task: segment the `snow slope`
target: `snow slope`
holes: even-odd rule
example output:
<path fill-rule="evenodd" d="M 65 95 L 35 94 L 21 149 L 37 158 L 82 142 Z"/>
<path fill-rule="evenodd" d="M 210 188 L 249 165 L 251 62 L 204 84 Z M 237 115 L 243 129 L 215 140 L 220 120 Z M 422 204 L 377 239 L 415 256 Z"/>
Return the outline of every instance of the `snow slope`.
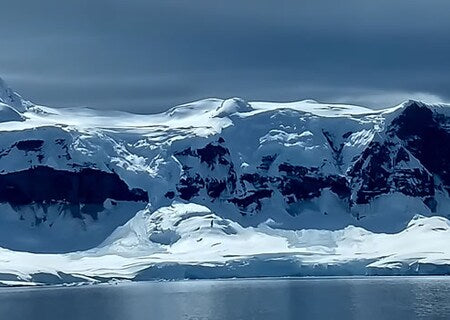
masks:
<path fill-rule="evenodd" d="M 311 100 L 285 103 L 271 102 L 248 102 L 239 98 L 202 100 L 175 107 L 161 114 L 138 115 L 114 111 L 98 111 L 86 108 L 53 108 L 36 105 L 24 99 L 0 81 L 0 248 L 0 280 L 4 283 L 53 283 L 106 280 L 112 278 L 134 279 L 223 277 L 277 275 L 400 274 L 444 274 L 448 272 L 448 251 L 445 246 L 450 212 L 450 105 L 429 105 L 416 101 L 407 101 L 390 109 L 375 110 L 353 105 L 321 103 Z"/>
<path fill-rule="evenodd" d="M 194 204 L 175 203 L 152 212 L 149 208 L 139 211 L 134 218 L 118 229 L 98 247 L 87 251 L 62 254 L 36 254 L 2 249 L 0 257 L 0 282 L 14 281 L 18 283 L 49 284 L 72 282 L 91 282 L 106 281 L 112 278 L 134 280 L 234 277 L 275 276 L 347 275 L 444 274 L 449 273 L 450 251 L 446 244 L 450 239 L 450 223 L 446 218 L 415 216 L 403 231 L 395 234 L 373 233 L 361 228 L 350 226 L 338 231 L 320 230 L 279 230 L 268 222 L 255 227 L 244 228 L 235 222 L 221 218 L 203 206 Z"/>

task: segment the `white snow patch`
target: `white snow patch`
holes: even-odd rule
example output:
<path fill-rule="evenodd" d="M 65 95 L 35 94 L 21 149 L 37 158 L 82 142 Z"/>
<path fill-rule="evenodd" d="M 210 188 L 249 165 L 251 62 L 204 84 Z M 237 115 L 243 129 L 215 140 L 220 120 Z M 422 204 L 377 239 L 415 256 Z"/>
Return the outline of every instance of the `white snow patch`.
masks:
<path fill-rule="evenodd" d="M 243 113 L 248 112 L 253 110 L 250 104 L 244 100 L 240 98 L 233 98 L 225 100 L 224 100 L 220 106 L 216 108 L 215 112 L 213 112 L 212 116 L 215 117 L 220 117 L 218 118 L 229 116 L 236 113 Z"/>

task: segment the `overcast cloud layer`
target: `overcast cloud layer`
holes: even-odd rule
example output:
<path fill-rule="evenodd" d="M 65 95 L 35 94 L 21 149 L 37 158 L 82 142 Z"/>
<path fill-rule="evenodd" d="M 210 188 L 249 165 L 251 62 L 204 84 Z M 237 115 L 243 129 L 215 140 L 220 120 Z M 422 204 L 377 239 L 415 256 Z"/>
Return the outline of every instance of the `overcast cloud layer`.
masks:
<path fill-rule="evenodd" d="M 0 74 L 15 90 L 36 103 L 58 106 L 86 106 L 104 109 L 118 109 L 143 113 L 162 111 L 174 105 L 203 98 L 239 96 L 249 100 L 263 100 L 284 101 L 310 98 L 325 101 L 350 102 L 374 107 L 389 106 L 410 98 L 432 101 L 450 101 L 450 0 L 355 0 L 345 1 L 303 0 L 299 1 L 235 0 L 220 1 L 84 0 L 1 1 L 0 30 Z"/>

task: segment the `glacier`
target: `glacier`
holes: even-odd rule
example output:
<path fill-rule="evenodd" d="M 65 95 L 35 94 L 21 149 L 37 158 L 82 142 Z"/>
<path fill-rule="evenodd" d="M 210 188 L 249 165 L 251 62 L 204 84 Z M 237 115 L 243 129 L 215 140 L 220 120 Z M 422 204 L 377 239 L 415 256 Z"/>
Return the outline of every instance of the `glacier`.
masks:
<path fill-rule="evenodd" d="M 391 108 L 376 110 L 354 105 L 321 103 L 313 100 L 283 103 L 275 102 L 249 102 L 239 98 L 221 99 L 211 98 L 174 107 L 161 114 L 141 115 L 115 111 L 100 111 L 87 108 L 55 108 L 38 105 L 26 100 L 0 80 L 0 283 L 4 285 L 26 285 L 105 282 L 113 279 L 132 280 L 279 276 L 449 274 L 450 254 L 445 242 L 449 240 L 450 176 L 450 105 L 407 101 Z"/>

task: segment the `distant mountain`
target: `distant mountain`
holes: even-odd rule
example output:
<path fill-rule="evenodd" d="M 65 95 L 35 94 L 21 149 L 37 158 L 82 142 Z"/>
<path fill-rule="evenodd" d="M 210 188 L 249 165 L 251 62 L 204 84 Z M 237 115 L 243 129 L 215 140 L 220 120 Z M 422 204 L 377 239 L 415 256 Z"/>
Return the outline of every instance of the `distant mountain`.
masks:
<path fill-rule="evenodd" d="M 13 250 L 41 253 L 58 253 L 95 248 L 85 253 L 97 257 L 100 252 L 113 252 L 122 258 L 134 251 L 123 244 L 130 240 L 143 253 L 167 252 L 189 234 L 199 235 L 196 241 L 212 241 L 209 246 L 216 246 L 229 237 L 263 237 L 268 245 L 247 254 L 284 254 L 276 250 L 289 250 L 282 245 L 270 249 L 271 241 L 285 243 L 303 229 L 321 229 L 318 237 L 332 237 L 350 225 L 362 228 L 360 241 L 370 234 L 406 232 L 411 226 L 411 219 L 440 224 L 426 216 L 442 216 L 444 226 L 450 213 L 450 104 L 430 105 L 417 101 L 407 101 L 393 108 L 376 110 L 350 105 L 321 103 L 311 100 L 286 103 L 264 102 L 248 102 L 238 98 L 202 100 L 175 107 L 164 113 L 153 115 L 138 115 L 121 112 L 102 112 L 85 108 L 48 108 L 25 100 L 0 80 L 0 246 Z M 189 214 L 180 220 L 190 226 L 185 230 L 172 222 L 165 226 L 168 216 L 189 210 L 196 206 L 192 218 Z M 153 232 L 143 232 L 150 220 L 136 218 L 143 213 L 152 216 Z M 217 228 L 218 235 L 199 232 L 204 228 Z M 204 248 L 193 246 L 196 250 L 189 257 L 201 256 Z M 376 255 L 364 258 L 368 265 L 380 257 Z M 292 245 L 296 248 L 304 242 L 294 241 Z M 157 211 L 162 215 L 157 219 L 153 216 Z M 195 220 L 199 209 L 203 213 Z"/>

